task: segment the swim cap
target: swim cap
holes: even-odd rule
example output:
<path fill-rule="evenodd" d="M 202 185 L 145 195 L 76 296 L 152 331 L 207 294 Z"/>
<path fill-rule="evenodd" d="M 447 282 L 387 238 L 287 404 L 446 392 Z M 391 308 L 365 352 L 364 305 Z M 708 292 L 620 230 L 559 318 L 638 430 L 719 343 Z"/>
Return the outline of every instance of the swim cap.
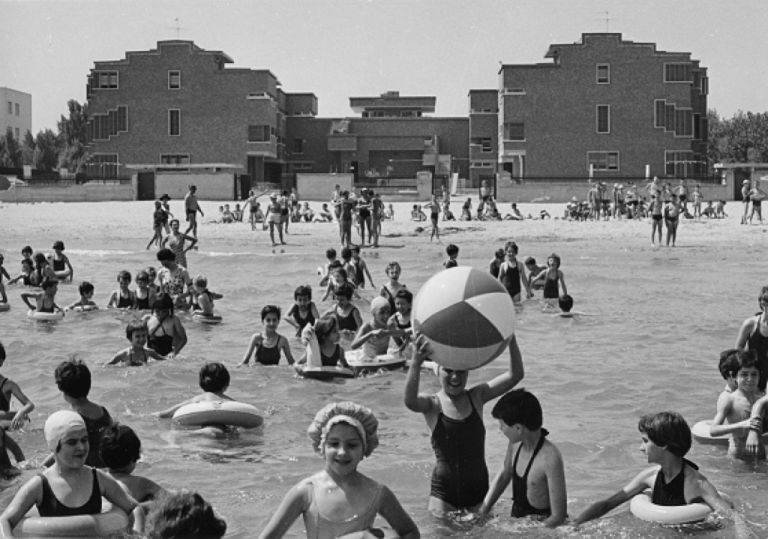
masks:
<path fill-rule="evenodd" d="M 325 439 L 332 426 L 339 423 L 345 423 L 356 429 L 362 441 L 364 456 L 368 457 L 379 444 L 377 433 L 378 422 L 373 413 L 370 409 L 356 403 L 349 402 L 332 403 L 325 406 L 317 413 L 307 432 L 312 442 L 314 450 L 320 454 L 324 454 Z"/>
<path fill-rule="evenodd" d="M 389 303 L 384 297 L 378 296 L 371 301 L 370 310 L 372 313 L 384 307 L 391 308 Z"/>
<path fill-rule="evenodd" d="M 86 430 L 85 422 L 79 414 L 70 410 L 61 410 L 50 415 L 46 421 L 44 427 L 44 435 L 49 449 L 54 453 L 60 441 L 70 432 L 77 430 Z"/>

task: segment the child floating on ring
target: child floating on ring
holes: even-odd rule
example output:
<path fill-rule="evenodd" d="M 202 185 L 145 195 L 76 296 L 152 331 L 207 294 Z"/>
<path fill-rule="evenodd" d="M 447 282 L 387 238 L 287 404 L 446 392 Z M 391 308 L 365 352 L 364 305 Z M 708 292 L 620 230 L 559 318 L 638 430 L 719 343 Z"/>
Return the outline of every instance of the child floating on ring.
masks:
<path fill-rule="evenodd" d="M 389 488 L 360 473 L 357 468 L 361 461 L 372 453 L 379 443 L 377 432 L 378 422 L 371 410 L 353 402 L 329 403 L 317 413 L 308 430 L 313 447 L 325 460 L 325 466 L 323 470 L 301 481 L 290 490 L 275 511 L 267 526 L 260 534 L 260 539 L 281 538 L 299 516 L 303 516 L 308 537 L 340 537 L 359 532 L 374 534 L 364 536 L 379 536 L 371 528 L 377 515 L 381 514 L 400 538 L 411 539 L 421 536 L 416 525 Z"/>

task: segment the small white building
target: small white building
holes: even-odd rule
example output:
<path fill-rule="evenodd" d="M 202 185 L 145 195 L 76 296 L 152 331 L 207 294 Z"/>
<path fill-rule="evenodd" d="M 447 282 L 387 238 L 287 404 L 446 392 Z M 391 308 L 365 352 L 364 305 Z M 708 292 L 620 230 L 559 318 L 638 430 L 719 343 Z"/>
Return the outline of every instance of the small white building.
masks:
<path fill-rule="evenodd" d="M 4 136 L 8 128 L 10 128 L 15 139 L 21 142 L 25 136 L 27 131 L 31 132 L 32 106 L 32 98 L 31 94 L 5 87 L 0 87 L 0 135 Z"/>

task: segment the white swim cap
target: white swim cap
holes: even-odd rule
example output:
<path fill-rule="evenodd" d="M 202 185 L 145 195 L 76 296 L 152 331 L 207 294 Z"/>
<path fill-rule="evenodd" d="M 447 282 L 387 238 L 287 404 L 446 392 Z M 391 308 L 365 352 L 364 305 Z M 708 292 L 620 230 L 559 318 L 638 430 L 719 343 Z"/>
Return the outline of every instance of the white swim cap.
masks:
<path fill-rule="evenodd" d="M 372 313 L 384 307 L 390 308 L 389 302 L 384 297 L 378 296 L 371 301 L 370 310 Z"/>
<path fill-rule="evenodd" d="M 76 412 L 69 410 L 60 410 L 50 415 L 46 421 L 44 427 L 44 435 L 49 449 L 54 453 L 60 441 L 70 432 L 77 430 L 87 430 L 85 423 L 81 416 Z"/>

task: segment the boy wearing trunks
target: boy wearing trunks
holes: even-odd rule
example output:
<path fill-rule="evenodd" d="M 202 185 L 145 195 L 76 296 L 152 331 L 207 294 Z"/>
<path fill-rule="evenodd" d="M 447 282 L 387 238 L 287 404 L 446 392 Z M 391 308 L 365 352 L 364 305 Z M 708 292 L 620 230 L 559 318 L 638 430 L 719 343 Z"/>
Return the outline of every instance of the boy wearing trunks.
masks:
<path fill-rule="evenodd" d="M 121 364 L 128 366 L 144 366 L 152 359 L 159 361 L 165 360 L 168 358 L 159 354 L 154 350 L 146 347 L 148 332 L 147 326 L 143 321 L 137 320 L 132 320 L 126 327 L 126 337 L 132 345 L 115 354 L 108 365 Z"/>
<path fill-rule="evenodd" d="M 498 401 L 492 411 L 492 416 L 498 420 L 500 429 L 509 441 L 503 467 L 493 481 L 478 512 L 482 516 L 486 516 L 511 481 L 513 485 L 514 504 L 510 515 L 517 518 L 533 515 L 541 517 L 546 527 L 555 527 L 563 523 L 567 515 L 567 498 L 563 459 L 558 448 L 547 439 L 548 431 L 542 428 L 542 410 L 538 398 L 523 389 L 510 391 Z"/>
<path fill-rule="evenodd" d="M 189 227 L 185 232 L 187 235 L 191 230 L 193 238 L 197 238 L 197 224 L 196 215 L 199 210 L 201 217 L 204 217 L 204 213 L 200 207 L 196 195 L 196 185 L 189 185 L 189 192 L 185 195 L 184 202 L 186 214 L 186 219 L 189 223 Z"/>
<path fill-rule="evenodd" d="M 611 496 L 594 503 L 577 516 L 573 523 L 577 525 L 598 518 L 647 489 L 652 489 L 652 502 L 657 505 L 670 506 L 684 505 L 699 501 L 707 504 L 715 511 L 734 520 L 736 527 L 736 536 L 745 536 L 746 521 L 720 496 L 715 488 L 698 469 L 696 465 L 684 458 L 692 444 L 690 428 L 682 416 L 674 412 L 661 412 L 656 414 L 646 415 L 640 418 L 638 426 L 642 441 L 641 449 L 646 455 L 649 463 L 655 465 L 637 474 L 627 485 Z"/>
<path fill-rule="evenodd" d="M 745 351 L 739 350 L 735 355 L 737 361 L 736 370 L 730 374 L 736 378 L 737 388 L 730 393 L 722 395 L 718 400 L 716 414 L 710 427 L 710 436 L 730 435 L 728 454 L 733 457 L 743 459 L 754 458 L 755 454 L 748 453 L 746 449 L 746 440 L 751 428 L 750 415 L 754 403 L 765 394 L 757 388 L 760 374 L 755 353 L 751 351 Z M 760 443 L 756 453 L 756 457 L 764 459 L 766 455 L 764 446 Z"/>

